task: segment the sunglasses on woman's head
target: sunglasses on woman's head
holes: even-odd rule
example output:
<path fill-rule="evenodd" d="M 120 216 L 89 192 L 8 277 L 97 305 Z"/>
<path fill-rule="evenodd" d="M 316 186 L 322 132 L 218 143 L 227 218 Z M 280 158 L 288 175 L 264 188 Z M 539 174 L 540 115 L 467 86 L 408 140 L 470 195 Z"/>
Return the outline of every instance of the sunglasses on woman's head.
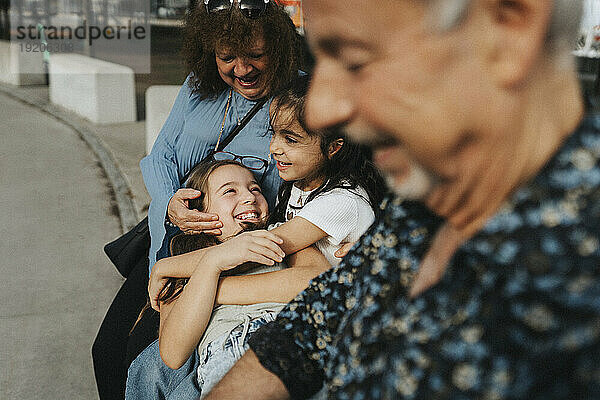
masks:
<path fill-rule="evenodd" d="M 237 6 L 242 14 L 246 17 L 252 19 L 259 18 L 265 11 L 269 0 L 203 0 L 208 13 L 214 13 L 225 10 L 229 10 L 233 7 L 236 2 Z"/>

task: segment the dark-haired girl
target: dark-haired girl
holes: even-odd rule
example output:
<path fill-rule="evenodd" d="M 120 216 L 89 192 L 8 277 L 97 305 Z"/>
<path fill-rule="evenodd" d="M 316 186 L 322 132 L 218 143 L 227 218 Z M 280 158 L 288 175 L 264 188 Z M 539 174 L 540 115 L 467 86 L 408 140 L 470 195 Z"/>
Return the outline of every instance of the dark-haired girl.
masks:
<path fill-rule="evenodd" d="M 284 181 L 279 192 L 277 205 L 271 217 L 277 221 L 288 221 L 277 229 L 293 243 L 315 244 L 333 266 L 341 260 L 333 255 L 345 243 L 353 243 L 364 233 L 374 220 L 377 206 L 383 197 L 385 185 L 383 179 L 370 160 L 366 148 L 349 142 L 339 129 L 311 131 L 303 123 L 304 102 L 309 80 L 306 75 L 293 82 L 292 87 L 277 96 L 270 107 L 273 132 L 270 149 L 280 176 Z"/>

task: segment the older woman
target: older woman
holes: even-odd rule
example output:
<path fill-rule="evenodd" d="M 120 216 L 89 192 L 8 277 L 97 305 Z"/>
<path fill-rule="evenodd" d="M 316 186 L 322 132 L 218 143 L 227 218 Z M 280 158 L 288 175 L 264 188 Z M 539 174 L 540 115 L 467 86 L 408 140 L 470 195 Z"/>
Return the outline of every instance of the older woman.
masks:
<path fill-rule="evenodd" d="M 149 224 L 152 241 L 149 257 L 150 270 L 157 259 L 166 255 L 161 249 L 167 230 L 178 228 L 186 232 L 204 232 L 219 234 L 222 224 L 213 215 L 187 209 L 187 200 L 200 196 L 200 192 L 180 189 L 180 181 L 190 169 L 210 152 L 220 140 L 224 139 L 260 99 L 268 98 L 297 76 L 303 55 L 302 44 L 289 17 L 281 7 L 272 2 L 242 0 L 234 2 L 218 0 L 206 0 L 187 15 L 184 51 L 187 64 L 191 72 L 182 87 L 171 112 L 151 152 L 141 163 L 144 180 L 152 199 L 149 211 Z M 145 321 L 130 339 L 128 333 L 147 297 L 148 265 L 143 263 L 135 267 L 114 300 L 101 327 L 92 350 L 96 378 L 101 399 L 123 398 L 127 367 L 126 359 L 131 360 L 156 337 L 156 321 Z M 225 149 L 237 154 L 252 155 L 268 159 L 270 135 L 267 102 Z M 262 184 L 267 201 L 273 206 L 279 183 L 279 177 L 274 165 L 269 165 L 262 177 Z"/>
<path fill-rule="evenodd" d="M 210 0 L 203 6 L 197 7 L 188 17 L 184 51 L 191 73 L 179 94 L 172 110 L 151 152 L 140 164 L 145 182 L 152 199 L 149 211 L 149 222 L 152 241 L 149 258 L 151 269 L 156 259 L 156 252 L 160 249 L 165 233 L 165 219 L 182 230 L 190 233 L 206 231 L 218 234 L 221 223 L 213 215 L 188 210 L 186 200 L 199 196 L 197 191 L 179 190 L 181 178 L 226 136 L 254 105 L 257 101 L 280 89 L 298 74 L 300 54 L 297 38 L 292 22 L 281 8 L 270 2 L 242 1 L 231 6 L 230 1 Z M 267 103 L 226 149 L 234 153 L 269 158 L 268 109 Z M 262 182 L 268 202 L 273 206 L 279 183 L 278 175 L 274 165 L 269 165 Z M 252 15 L 248 7 L 254 7 Z"/>

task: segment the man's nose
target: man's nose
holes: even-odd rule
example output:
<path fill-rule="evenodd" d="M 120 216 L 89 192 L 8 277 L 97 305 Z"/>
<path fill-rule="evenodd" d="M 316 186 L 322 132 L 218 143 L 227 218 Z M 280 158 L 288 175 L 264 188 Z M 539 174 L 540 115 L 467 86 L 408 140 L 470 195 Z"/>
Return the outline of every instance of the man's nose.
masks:
<path fill-rule="evenodd" d="M 349 121 L 352 115 L 354 108 L 353 102 L 351 98 L 351 81 L 346 78 L 346 73 L 341 68 L 330 62 L 322 62 L 317 64 L 314 73 L 306 102 L 306 107 L 305 116 L 307 125 L 311 129 L 320 129 L 345 123 Z"/>
<path fill-rule="evenodd" d="M 242 57 L 238 57 L 235 64 L 234 69 L 234 74 L 239 77 L 243 77 L 252 71 L 252 66 L 248 61 L 248 60 Z"/>

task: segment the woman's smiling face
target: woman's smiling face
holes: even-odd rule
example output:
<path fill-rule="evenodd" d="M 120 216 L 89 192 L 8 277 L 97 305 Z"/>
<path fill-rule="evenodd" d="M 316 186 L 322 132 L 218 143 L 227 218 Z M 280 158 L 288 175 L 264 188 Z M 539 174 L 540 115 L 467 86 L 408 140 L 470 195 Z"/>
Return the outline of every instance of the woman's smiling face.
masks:
<path fill-rule="evenodd" d="M 218 45 L 215 50 L 216 62 L 219 74 L 223 81 L 248 100 L 257 100 L 267 95 L 269 88 L 269 80 L 266 73 L 269 60 L 265 48 L 265 41 L 260 35 L 253 47 L 244 54 L 236 54 L 225 45 Z"/>
<path fill-rule="evenodd" d="M 221 239 L 225 239 L 234 236 L 242 230 L 244 222 L 251 222 L 256 223 L 265 219 L 268 215 L 268 205 L 254 176 L 248 169 L 237 165 L 224 165 L 214 170 L 208 179 L 206 212 L 217 214 L 223 225 Z"/>

